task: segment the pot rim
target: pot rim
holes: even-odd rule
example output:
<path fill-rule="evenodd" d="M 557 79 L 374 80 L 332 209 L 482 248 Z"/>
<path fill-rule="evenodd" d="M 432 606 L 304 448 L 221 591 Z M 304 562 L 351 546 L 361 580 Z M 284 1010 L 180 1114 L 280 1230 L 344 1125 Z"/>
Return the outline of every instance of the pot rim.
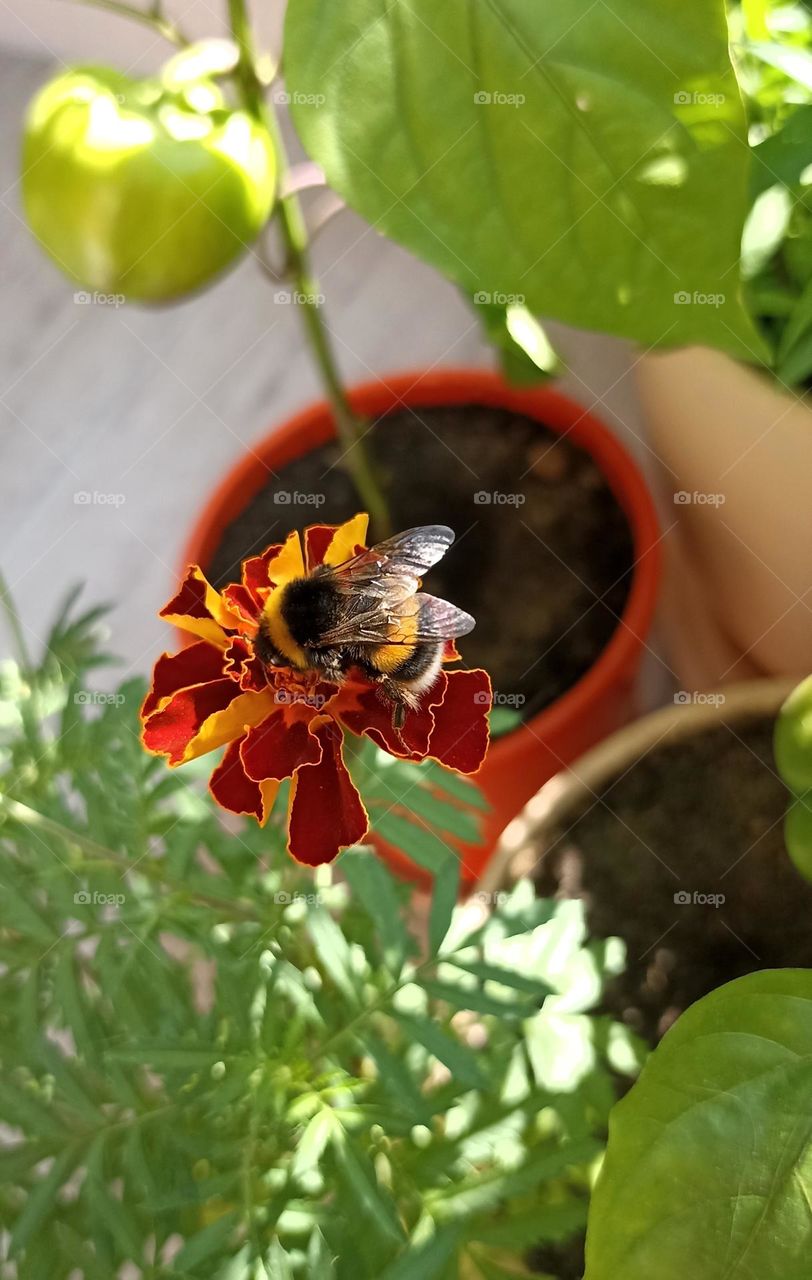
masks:
<path fill-rule="evenodd" d="M 664 742 L 678 742 L 721 724 L 739 722 L 753 715 L 776 714 L 797 683 L 795 678 L 773 677 L 733 684 L 701 695 L 705 699 L 722 698 L 722 703 L 708 701 L 665 705 L 618 730 L 546 782 L 505 830 L 477 887 L 484 894 L 493 893 L 531 871 L 546 854 L 550 829 L 564 821 L 590 794 L 596 800 L 601 789 L 610 779 L 631 769 L 637 760 Z"/>
<path fill-rule="evenodd" d="M 511 387 L 499 375 L 484 369 L 451 368 L 385 376 L 357 385 L 348 392 L 355 409 L 370 416 L 382 417 L 397 409 L 470 402 L 510 408 L 542 420 L 549 428 L 587 452 L 600 470 L 627 519 L 633 542 L 633 562 L 628 598 L 613 633 L 588 670 L 565 693 L 518 728 L 494 741 L 508 743 L 530 724 L 538 725 L 542 717 L 545 733 L 556 733 L 560 724 L 585 713 L 593 699 L 613 683 L 628 662 L 631 654 L 646 643 L 654 612 L 661 573 L 661 532 L 654 502 L 642 472 L 634 458 L 612 432 L 588 410 L 546 384 L 528 389 Z M 244 452 L 212 491 L 182 548 L 178 576 L 182 578 L 189 564 L 199 564 L 204 570 L 225 528 L 258 492 L 277 468 L 333 437 L 330 407 L 319 399 L 281 423 Z"/>

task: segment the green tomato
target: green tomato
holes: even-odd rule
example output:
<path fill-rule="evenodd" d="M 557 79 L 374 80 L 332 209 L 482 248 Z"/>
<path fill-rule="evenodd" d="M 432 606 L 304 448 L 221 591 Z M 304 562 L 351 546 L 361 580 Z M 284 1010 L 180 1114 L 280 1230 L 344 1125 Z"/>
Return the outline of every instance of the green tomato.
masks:
<path fill-rule="evenodd" d="M 786 816 L 784 832 L 786 845 L 789 855 L 799 872 L 808 880 L 812 881 L 812 792 L 807 792 L 804 796 L 797 798 L 793 803 Z"/>
<path fill-rule="evenodd" d="M 275 153 L 265 130 L 247 112 L 229 108 L 215 80 L 206 77 L 189 82 L 181 75 L 164 75 L 163 79 L 135 81 L 109 68 L 86 67 L 70 70 L 48 83 L 33 100 L 28 113 L 24 136 L 22 190 L 27 219 L 42 246 L 67 275 L 84 288 L 152 303 L 176 298 L 205 284 L 240 256 L 261 231 L 273 207 L 276 171 Z"/>
<path fill-rule="evenodd" d="M 774 752 L 778 771 L 786 784 L 798 796 L 812 789 L 812 677 L 807 677 L 793 691 L 783 705 L 777 718 L 774 737 Z"/>

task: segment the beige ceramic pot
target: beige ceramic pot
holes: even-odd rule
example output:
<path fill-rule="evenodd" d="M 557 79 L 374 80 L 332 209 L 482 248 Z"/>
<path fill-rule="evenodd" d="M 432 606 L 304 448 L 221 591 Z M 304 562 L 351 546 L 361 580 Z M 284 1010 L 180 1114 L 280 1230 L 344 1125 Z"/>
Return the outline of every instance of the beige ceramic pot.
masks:
<path fill-rule="evenodd" d="M 630 769 L 636 761 L 656 746 L 679 741 L 726 723 L 733 724 L 754 716 L 776 714 L 795 684 L 791 679 L 775 678 L 752 681 L 726 687 L 706 700 L 668 705 L 619 730 L 543 785 L 517 818 L 506 828 L 492 860 L 478 886 L 478 895 L 483 902 L 519 878 L 530 874 L 548 850 L 555 833 L 568 824 L 589 797 L 597 798 L 610 782 Z"/>
<path fill-rule="evenodd" d="M 644 356 L 635 371 L 651 447 L 659 461 L 674 529 L 665 539 L 667 554 L 664 630 L 669 637 L 669 658 L 684 689 L 700 689 L 761 674 L 803 676 L 812 668 L 812 402 L 779 389 L 767 376 L 716 351 L 698 347 Z"/>

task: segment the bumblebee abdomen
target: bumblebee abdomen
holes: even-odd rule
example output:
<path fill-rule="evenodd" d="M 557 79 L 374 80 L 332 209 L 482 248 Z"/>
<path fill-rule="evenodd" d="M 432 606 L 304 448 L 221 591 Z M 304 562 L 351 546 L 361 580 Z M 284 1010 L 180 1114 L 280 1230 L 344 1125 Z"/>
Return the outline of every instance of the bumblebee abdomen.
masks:
<path fill-rule="evenodd" d="M 404 683 L 422 686 L 429 674 L 436 674 L 438 656 L 442 651 L 442 642 L 432 640 L 418 642 L 406 656 L 400 646 L 400 659 L 396 666 L 385 672 L 390 677 Z M 376 663 L 381 670 L 378 659 Z"/>
<path fill-rule="evenodd" d="M 391 629 L 390 642 L 372 647 L 369 651 L 369 659 L 372 666 L 380 673 L 399 678 L 401 668 L 410 661 L 420 647 L 417 638 L 419 613 L 403 616 Z"/>
<path fill-rule="evenodd" d="M 370 665 L 380 674 L 417 694 L 427 688 L 434 682 L 441 666 L 445 641 L 419 639 L 421 612 L 419 607 L 414 613 L 401 617 L 392 631 L 390 642 L 376 647 L 370 651 Z"/>

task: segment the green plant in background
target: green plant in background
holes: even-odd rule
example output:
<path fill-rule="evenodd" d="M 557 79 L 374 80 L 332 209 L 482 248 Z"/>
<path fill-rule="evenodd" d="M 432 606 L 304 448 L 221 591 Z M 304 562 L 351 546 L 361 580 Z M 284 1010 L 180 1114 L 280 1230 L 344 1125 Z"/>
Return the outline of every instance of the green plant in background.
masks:
<path fill-rule="evenodd" d="M 792 798 L 785 822 L 785 840 L 789 854 L 799 871 L 812 881 L 812 677 L 808 677 L 797 687 L 783 705 L 776 723 L 774 745 L 776 763 L 779 773 L 792 794 Z"/>
<path fill-rule="evenodd" d="M 703 341 L 755 359 L 767 354 L 740 297 L 738 262 L 749 166 L 745 114 L 729 54 L 723 0 L 612 0 L 612 4 L 479 0 L 467 7 L 439 6 L 432 0 L 393 0 L 384 10 L 372 0 L 348 0 L 327 10 L 315 0 L 289 0 L 282 71 L 294 121 L 306 149 L 338 193 L 368 220 L 451 278 L 470 296 L 511 377 L 525 379 L 554 371 L 557 362 L 536 313 L 656 345 Z M 60 77 L 35 99 L 27 125 L 21 188 L 34 230 L 58 262 L 78 283 L 134 297 L 168 297 L 206 281 L 234 258 L 235 241 L 247 249 L 270 205 L 275 169 L 280 191 L 269 218 L 285 246 L 283 271 L 293 286 L 343 446 L 342 457 L 379 537 L 390 531 L 387 504 L 367 457 L 362 431 L 342 386 L 309 261 L 309 233 L 281 141 L 271 88 L 279 71 L 256 48 L 246 0 L 227 0 L 232 40 L 190 45 L 163 5 L 84 0 L 149 25 L 183 51 L 156 78 L 136 83 L 97 68 Z M 167 251 L 185 224 L 186 273 Z"/>
<path fill-rule="evenodd" d="M 396 0 L 382 11 L 376 0 L 351 0 L 326 12 L 317 0 L 292 0 L 287 12 L 284 67 L 293 117 L 304 145 L 348 204 L 470 292 L 518 297 L 533 312 L 651 344 L 708 341 L 741 353 L 756 339 L 739 299 L 737 268 L 748 162 L 743 108 L 728 53 L 724 6 L 714 0 L 614 0 L 596 5 L 587 0 L 540 4 L 519 0 L 481 0 L 468 6 L 438 5 L 431 0 Z M 715 298 L 715 305 L 692 305 L 696 295 Z"/>
<path fill-rule="evenodd" d="M 491 916 L 477 902 L 458 908 L 458 863 L 450 856 L 438 864 L 424 938 L 406 922 L 406 892 L 368 850 L 354 849 L 315 879 L 286 856 L 282 823 L 225 825 L 203 789 L 144 754 L 137 733 L 143 683 L 132 679 L 110 694 L 91 688 L 98 664 L 97 611 L 78 617 L 68 609 L 58 620 L 41 663 L 5 661 L 0 670 L 0 1117 L 5 1128 L 0 1159 L 5 1258 L 20 1280 L 111 1280 L 127 1262 L 146 1280 L 409 1280 L 496 1280 L 527 1273 L 521 1254 L 539 1241 L 561 1241 L 583 1229 L 592 1170 L 601 1152 L 617 1071 L 633 1072 L 638 1054 L 622 1028 L 587 1012 L 599 1001 L 603 978 L 623 964 L 618 943 L 589 944 L 579 904 L 538 901 L 528 881 L 499 896 Z M 422 789 L 423 768 L 391 762 L 385 771 L 370 752 L 356 778 L 366 798 L 402 770 Z M 423 797 L 438 806 L 436 771 Z"/>
<path fill-rule="evenodd" d="M 636 1085 L 613 1111 L 607 1153 L 590 1208 L 586 1280 L 681 1280 L 685 1275 L 701 1280 L 808 1280 L 812 1247 L 812 1123 L 808 1101 L 812 1084 L 812 972 L 792 969 L 754 973 L 717 989 L 683 1014 L 652 1055 Z"/>
<path fill-rule="evenodd" d="M 745 226 L 742 250 L 742 268 L 748 304 L 770 346 L 772 367 L 780 381 L 789 386 L 804 386 L 812 376 L 812 14 L 806 4 L 751 0 L 735 9 L 732 20 L 735 57 L 750 121 L 752 207 Z"/>

